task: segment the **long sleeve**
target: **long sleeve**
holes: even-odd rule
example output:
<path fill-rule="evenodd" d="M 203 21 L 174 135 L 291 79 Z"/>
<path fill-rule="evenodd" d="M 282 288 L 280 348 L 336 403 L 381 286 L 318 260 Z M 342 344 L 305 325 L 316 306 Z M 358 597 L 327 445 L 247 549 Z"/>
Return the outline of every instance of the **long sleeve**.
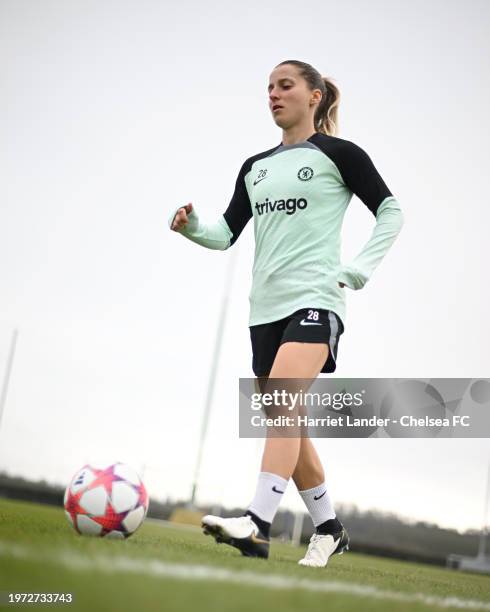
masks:
<path fill-rule="evenodd" d="M 188 224 L 178 231 L 179 233 L 195 243 L 210 249 L 221 250 L 225 250 L 230 246 L 232 234 L 223 216 L 221 216 L 215 224 L 202 224 L 194 208 L 188 216 Z M 170 228 L 176 213 L 180 207 L 178 207 L 170 216 L 168 222 Z"/>
<path fill-rule="evenodd" d="M 343 266 L 337 277 L 337 281 L 342 282 L 350 288 L 356 290 L 363 287 L 396 239 L 403 225 L 404 217 L 398 203 L 394 197 L 387 197 L 377 209 L 376 218 L 376 224 L 370 238 L 361 251 L 348 265 Z"/>
<path fill-rule="evenodd" d="M 350 288 L 355 290 L 360 289 L 364 286 L 395 240 L 402 227 L 404 219 L 400 206 L 382 178 L 368 154 L 359 146 L 349 141 L 341 141 L 335 153 L 334 157 L 345 185 L 363 202 L 376 218 L 376 224 L 370 238 L 361 251 L 352 261 L 342 267 L 337 277 L 337 281 L 342 282 Z"/>
<path fill-rule="evenodd" d="M 234 193 L 226 210 L 215 224 L 205 224 L 200 221 L 195 209 L 188 215 L 189 223 L 178 232 L 190 240 L 207 248 L 219 250 L 224 250 L 233 245 L 252 216 L 252 209 L 244 179 L 247 169 L 248 159 L 242 166 L 236 180 Z M 177 210 L 181 207 L 177 207 L 171 214 L 168 221 L 170 228 Z"/>

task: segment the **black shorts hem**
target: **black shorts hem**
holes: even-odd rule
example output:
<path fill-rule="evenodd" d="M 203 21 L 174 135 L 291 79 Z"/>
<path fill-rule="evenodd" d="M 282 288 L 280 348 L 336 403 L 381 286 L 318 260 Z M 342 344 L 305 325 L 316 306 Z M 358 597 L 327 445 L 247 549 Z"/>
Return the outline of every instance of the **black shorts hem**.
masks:
<path fill-rule="evenodd" d="M 275 357 L 280 346 L 287 342 L 318 343 L 326 343 L 329 347 L 329 355 L 320 373 L 331 373 L 335 371 L 337 366 L 336 362 L 340 335 L 344 332 L 344 326 L 339 316 L 333 311 L 323 309 L 305 308 L 297 311 L 282 320 L 250 327 L 253 356 L 252 367 L 255 376 L 260 377 L 269 376 Z"/>

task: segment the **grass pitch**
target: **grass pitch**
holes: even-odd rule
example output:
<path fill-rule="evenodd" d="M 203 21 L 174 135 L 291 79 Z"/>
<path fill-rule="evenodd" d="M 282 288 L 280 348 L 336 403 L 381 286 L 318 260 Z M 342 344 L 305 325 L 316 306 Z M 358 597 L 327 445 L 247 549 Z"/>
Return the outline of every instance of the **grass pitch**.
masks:
<path fill-rule="evenodd" d="M 296 565 L 305 549 L 273 541 L 269 560 L 243 558 L 237 550 L 225 545 L 218 546 L 212 538 L 203 536 L 198 529 L 148 521 L 133 536 L 124 541 L 81 537 L 70 527 L 61 508 L 0 499 L 0 593 L 27 592 L 73 593 L 75 602 L 60 606 L 71 610 L 104 611 L 110 610 L 138 612 L 153 610 L 193 612 L 214 612 L 218 610 L 253 611 L 269 610 L 285 612 L 300 611 L 420 611 L 450 609 L 490 610 L 490 576 L 461 573 L 447 569 L 368 556 L 350 552 L 332 557 L 327 568 L 307 568 Z"/>

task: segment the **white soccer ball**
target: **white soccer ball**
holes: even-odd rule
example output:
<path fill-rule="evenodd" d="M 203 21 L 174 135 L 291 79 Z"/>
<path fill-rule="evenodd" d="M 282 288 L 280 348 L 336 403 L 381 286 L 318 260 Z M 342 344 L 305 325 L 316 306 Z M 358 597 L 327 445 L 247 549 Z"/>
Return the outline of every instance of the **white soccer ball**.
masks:
<path fill-rule="evenodd" d="M 70 523 L 79 534 L 103 537 L 120 538 L 127 538 L 137 530 L 144 521 L 148 509 L 149 499 L 144 484 L 134 469 L 124 463 L 116 463 L 104 469 L 99 469 L 86 465 L 78 471 L 72 479 L 65 492 L 64 503 L 65 513 Z"/>

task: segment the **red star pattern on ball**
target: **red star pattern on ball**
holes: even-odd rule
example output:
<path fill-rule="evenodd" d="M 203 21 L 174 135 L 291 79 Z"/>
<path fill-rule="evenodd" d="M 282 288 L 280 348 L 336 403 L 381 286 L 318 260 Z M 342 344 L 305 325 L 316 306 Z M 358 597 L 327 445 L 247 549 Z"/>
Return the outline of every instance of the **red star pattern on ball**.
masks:
<path fill-rule="evenodd" d="M 145 487 L 142 482 L 141 484 L 135 487 L 135 488 L 138 493 L 138 499 L 137 506 L 142 505 L 146 512 L 146 510 L 148 506 L 148 495 Z"/>
<path fill-rule="evenodd" d="M 103 486 L 107 492 L 108 496 L 112 496 L 112 488 L 113 482 L 124 481 L 125 479 L 115 474 L 114 473 L 115 465 L 112 465 L 107 468 L 100 470 L 94 469 L 92 468 L 96 476 L 96 477 L 88 487 L 89 490 L 93 489 L 99 486 Z"/>
<path fill-rule="evenodd" d="M 73 524 L 76 530 L 80 533 L 78 528 L 77 521 L 77 515 L 81 514 L 86 515 L 88 514 L 86 510 L 81 506 L 79 502 L 84 490 L 82 490 L 74 494 L 69 490 L 67 500 L 65 506 L 66 511 L 70 514 Z"/>
<path fill-rule="evenodd" d="M 127 515 L 127 511 L 120 513 L 115 512 L 114 508 L 110 502 L 108 502 L 105 514 L 102 516 L 93 516 L 91 517 L 93 521 L 101 525 L 103 528 L 101 535 L 104 535 L 109 532 L 115 530 L 125 532 L 126 530 L 123 525 L 122 522 Z"/>

